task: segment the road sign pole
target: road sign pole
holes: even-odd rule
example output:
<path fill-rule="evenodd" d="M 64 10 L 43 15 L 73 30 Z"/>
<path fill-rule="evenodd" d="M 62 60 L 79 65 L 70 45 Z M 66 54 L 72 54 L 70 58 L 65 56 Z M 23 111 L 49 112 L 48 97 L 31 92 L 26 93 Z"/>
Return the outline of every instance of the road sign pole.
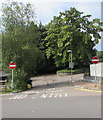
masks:
<path fill-rule="evenodd" d="M 12 79 L 11 88 L 13 89 L 14 88 L 13 77 L 13 68 L 12 71 Z"/>
<path fill-rule="evenodd" d="M 71 68 L 71 84 L 72 82 L 72 66 Z M 72 50 L 71 52 L 71 64 L 72 62 Z"/>
<path fill-rule="evenodd" d="M 92 63 L 96 64 L 95 65 L 95 88 L 97 86 L 97 82 L 96 71 L 96 65 L 99 61 L 99 58 L 95 56 L 96 57 L 92 57 Z"/>
<path fill-rule="evenodd" d="M 17 68 L 16 67 L 16 65 L 17 64 L 13 63 L 13 60 L 11 63 L 10 61 L 9 68 L 12 69 L 12 77 L 11 84 L 11 88 L 14 89 L 14 85 L 13 76 L 13 69 Z"/>
<path fill-rule="evenodd" d="M 97 82 L 96 73 L 96 63 L 95 65 L 95 88 L 97 86 Z"/>

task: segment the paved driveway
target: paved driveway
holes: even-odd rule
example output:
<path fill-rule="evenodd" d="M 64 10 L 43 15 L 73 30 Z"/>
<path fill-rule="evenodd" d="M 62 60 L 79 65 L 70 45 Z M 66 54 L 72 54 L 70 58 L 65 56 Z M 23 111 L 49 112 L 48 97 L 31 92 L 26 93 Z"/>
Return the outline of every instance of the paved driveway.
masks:
<path fill-rule="evenodd" d="M 30 78 L 33 80 L 33 86 L 46 85 L 56 85 L 59 84 L 57 85 L 61 84 L 61 86 L 64 82 L 64 84 L 67 83 L 71 82 L 71 75 L 61 75 L 61 76 L 54 74 L 50 75 L 46 75 L 35 77 Z M 83 80 L 83 74 L 74 74 L 76 75 L 72 75 L 72 81 L 79 81 Z"/>

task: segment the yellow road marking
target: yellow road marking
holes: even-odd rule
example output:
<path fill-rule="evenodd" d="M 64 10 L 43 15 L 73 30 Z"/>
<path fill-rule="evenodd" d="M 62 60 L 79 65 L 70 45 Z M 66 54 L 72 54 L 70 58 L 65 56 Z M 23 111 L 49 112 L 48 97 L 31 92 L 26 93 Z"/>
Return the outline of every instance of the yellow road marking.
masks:
<path fill-rule="evenodd" d="M 75 89 L 80 90 L 93 92 L 103 92 L 103 91 L 99 90 L 92 90 L 79 88 L 75 88 Z"/>

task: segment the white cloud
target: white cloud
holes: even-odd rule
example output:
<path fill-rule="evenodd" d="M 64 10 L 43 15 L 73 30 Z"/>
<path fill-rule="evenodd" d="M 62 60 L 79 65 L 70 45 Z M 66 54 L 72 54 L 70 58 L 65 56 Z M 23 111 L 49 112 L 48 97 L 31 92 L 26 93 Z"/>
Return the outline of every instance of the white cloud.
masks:
<path fill-rule="evenodd" d="M 11 1 L 15 1 L 19 2 L 28 3 L 28 2 L 32 4 L 36 10 L 37 18 L 37 19 L 42 21 L 45 24 L 52 19 L 53 16 L 58 14 L 61 10 L 62 12 L 64 8 L 60 6 L 62 6 L 64 5 L 65 6 L 64 4 L 63 5 L 59 6 L 61 5 L 57 3 L 62 3 L 60 4 L 64 3 L 67 4 L 68 4 L 68 10 L 70 6 L 69 3 L 71 2 L 73 3 L 74 1 L 75 5 L 76 6 L 72 6 L 70 7 L 75 7 L 79 10 L 84 12 L 86 14 L 90 14 L 98 17 L 98 16 L 102 16 L 100 15 L 100 11 L 101 9 L 99 5 L 92 6 L 94 5 L 91 5 L 95 3 L 93 2 L 99 3 L 103 0 L 40 0 L 42 1 L 36 0 L 0 0 L 0 4 L 1 2 L 5 3 Z"/>
<path fill-rule="evenodd" d="M 93 17 L 97 17 L 100 18 L 101 16 L 101 3 L 99 2 L 81 2 L 76 4 L 76 8 L 81 11 L 85 13 L 83 14 L 89 14 L 93 16 Z"/>
<path fill-rule="evenodd" d="M 92 14 L 96 13 L 98 15 L 97 13 L 100 13 L 96 11 L 98 10 L 99 7 L 100 9 L 100 6 L 96 6 L 96 8 L 92 8 L 94 7 L 90 4 L 92 3 L 89 4 L 89 2 L 93 2 L 93 3 L 96 2 L 96 3 L 99 2 L 99 3 L 103 0 L 40 0 L 42 1 L 36 0 L 0 0 L 0 4 L 1 2 L 5 3 L 11 1 L 15 1 L 19 2 L 28 3 L 28 2 L 32 4 L 36 10 L 37 18 L 39 20 L 43 21 L 44 23 L 45 24 L 52 19 L 53 16 L 56 15 L 61 11 L 63 11 L 64 8 L 60 6 L 61 5 L 56 3 L 63 3 L 68 4 L 68 7 L 70 7 L 69 4 L 70 2 L 74 2 L 75 4 L 74 8 L 75 6 L 78 10 L 86 12 L 84 13 L 87 14 Z M 73 7 L 72 5 L 71 7 Z"/>
<path fill-rule="evenodd" d="M 40 20 L 41 20 L 45 23 L 43 24 L 47 24 L 47 22 L 51 20 L 53 16 L 57 15 L 58 13 L 59 12 L 63 10 L 58 6 L 60 5 L 54 2 L 41 2 L 43 3 L 38 2 L 33 4 L 35 5 L 34 6 L 36 9 L 37 18 Z"/>
<path fill-rule="evenodd" d="M 36 0 L 17 0 L 20 1 L 28 1 L 32 2 L 32 1 L 41 3 L 40 2 L 42 3 L 43 2 L 102 2 L 103 0 L 40 0 L 42 1 Z"/>
<path fill-rule="evenodd" d="M 58 13 L 70 8 L 71 7 L 76 7 L 76 9 L 78 9 L 80 11 L 86 13 L 84 14 L 89 14 L 93 15 L 94 18 L 101 17 L 101 8 L 100 4 L 103 0 L 0 0 L 0 4 L 3 3 L 8 3 L 10 1 L 14 1 L 26 3 L 31 3 L 34 8 L 36 9 L 37 19 L 41 21 L 43 24 L 47 24 L 52 18 L 54 16 L 58 15 Z M 0 18 L 2 13 L 0 10 Z M 75 3 L 75 5 L 73 4 L 69 4 L 72 3 L 70 2 Z M 97 45 L 100 46 L 100 45 L 101 44 Z"/>
<path fill-rule="evenodd" d="M 46 1 L 58 2 L 101 2 L 103 0 L 43 0 L 41 1 L 45 1 L 48 2 Z"/>
<path fill-rule="evenodd" d="M 42 1 L 36 0 L 0 0 L 0 4 L 3 3 L 7 2 L 12 1 L 24 2 L 28 2 L 32 3 L 37 2 L 35 3 L 39 2 L 37 3 L 50 2 L 102 2 L 103 0 L 40 0 Z"/>

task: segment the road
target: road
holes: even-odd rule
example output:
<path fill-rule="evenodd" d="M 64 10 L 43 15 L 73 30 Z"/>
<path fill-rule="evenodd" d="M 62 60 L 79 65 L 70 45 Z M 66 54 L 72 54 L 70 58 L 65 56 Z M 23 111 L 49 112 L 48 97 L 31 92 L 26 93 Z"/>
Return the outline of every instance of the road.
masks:
<path fill-rule="evenodd" d="M 67 85 L 65 86 L 59 86 L 54 88 L 53 86 L 49 87 L 51 86 L 46 87 L 34 88 L 32 90 L 26 91 L 19 93 L 15 93 L 7 95 L 2 96 L 2 110 L 3 118 L 101 118 L 101 93 L 99 92 L 93 91 L 89 91 L 81 90 L 72 86 Z"/>

